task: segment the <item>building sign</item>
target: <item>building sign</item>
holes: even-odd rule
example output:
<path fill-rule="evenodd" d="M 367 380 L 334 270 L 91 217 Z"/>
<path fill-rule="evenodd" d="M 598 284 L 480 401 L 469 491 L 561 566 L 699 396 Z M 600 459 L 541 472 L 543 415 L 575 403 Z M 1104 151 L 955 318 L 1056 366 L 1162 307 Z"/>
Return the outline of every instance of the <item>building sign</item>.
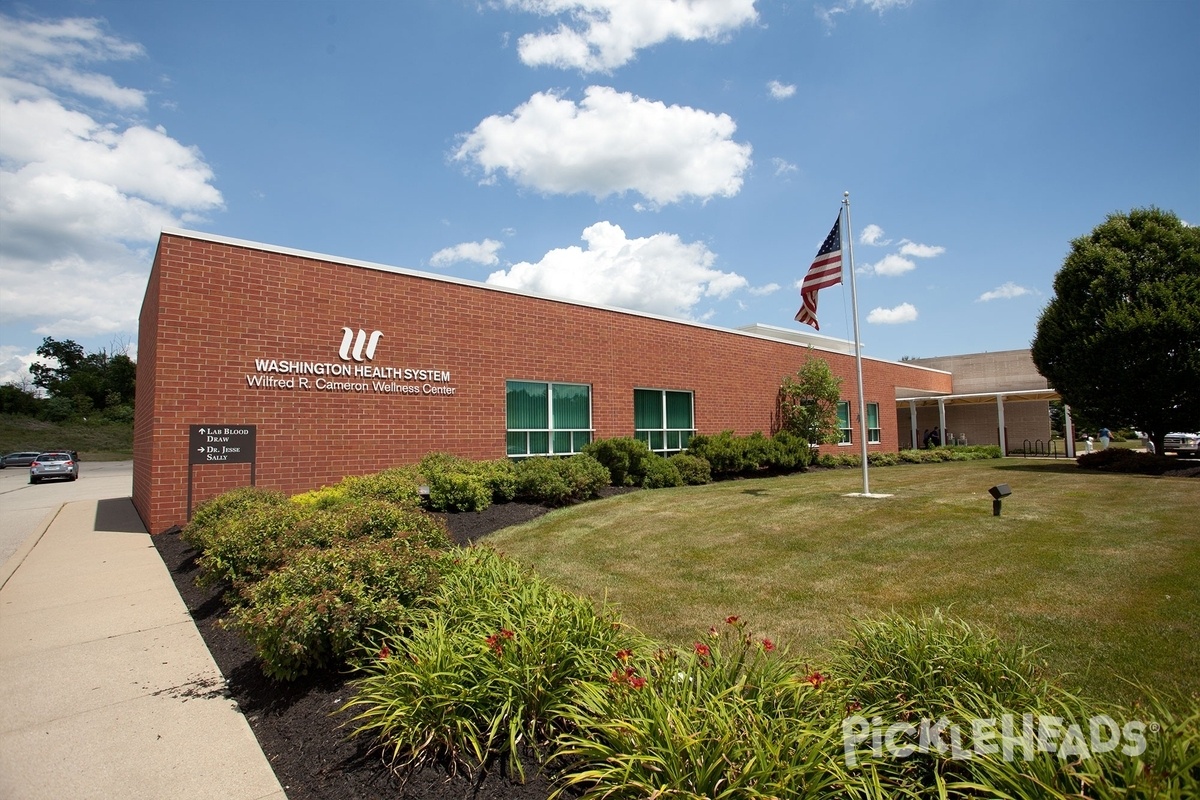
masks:
<path fill-rule="evenodd" d="M 256 425 L 194 425 L 189 427 L 189 465 L 202 464 L 254 463 L 256 454 Z"/>
<path fill-rule="evenodd" d="M 373 363 L 383 332 L 376 330 L 369 334 L 364 330 L 345 327 L 337 353 L 341 362 L 306 361 L 275 358 L 254 358 L 252 372 L 245 375 L 249 387 L 277 390 L 351 393 L 355 394 L 455 396 L 457 387 L 451 385 L 451 371 L 429 366 L 383 365 Z"/>

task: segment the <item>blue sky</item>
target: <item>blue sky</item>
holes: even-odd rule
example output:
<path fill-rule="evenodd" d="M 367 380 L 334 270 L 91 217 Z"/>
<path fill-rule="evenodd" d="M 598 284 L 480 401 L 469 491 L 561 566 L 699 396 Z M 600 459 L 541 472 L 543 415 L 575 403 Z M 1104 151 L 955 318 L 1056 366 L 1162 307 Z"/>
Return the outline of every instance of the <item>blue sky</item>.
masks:
<path fill-rule="evenodd" d="M 781 0 L 484 0 L 162 2 L 133 0 L 0 1 L 0 382 L 22 378 L 42 337 L 72 338 L 89 348 L 136 348 L 137 317 L 159 230 L 178 227 L 734 327 L 757 323 L 797 329 L 798 284 L 850 191 L 860 321 L 865 355 L 893 359 L 1027 347 L 1069 245 L 1114 212 L 1153 204 L 1200 225 L 1200 3 L 1192 1 Z M 820 334 L 851 339 L 853 316 L 848 283 L 820 293 Z"/>

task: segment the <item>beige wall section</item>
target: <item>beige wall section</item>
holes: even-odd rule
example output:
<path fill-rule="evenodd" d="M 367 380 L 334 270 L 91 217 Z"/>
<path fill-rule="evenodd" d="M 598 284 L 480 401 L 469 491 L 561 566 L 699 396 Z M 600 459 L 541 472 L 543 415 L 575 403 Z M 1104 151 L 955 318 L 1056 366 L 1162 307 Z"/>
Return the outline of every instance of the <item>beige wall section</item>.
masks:
<path fill-rule="evenodd" d="M 909 363 L 952 373 L 953 395 L 963 395 L 1018 391 L 1049 388 L 1047 380 L 1038 373 L 1028 349 L 916 359 Z M 997 401 L 993 398 L 952 399 L 945 404 L 947 440 L 974 445 L 999 445 Z M 1049 445 L 1051 436 L 1048 401 L 1005 401 L 1004 414 L 1009 452 L 1021 452 L 1027 439 L 1032 447 L 1040 441 L 1043 452 Z M 917 447 L 926 430 L 935 429 L 940 425 L 937 405 L 917 407 Z M 906 403 L 897 403 L 897 427 L 901 447 L 911 447 L 910 409 Z"/>
<path fill-rule="evenodd" d="M 951 372 L 953 376 L 953 393 L 958 394 L 998 391 L 1010 391 L 1049 388 L 1046 379 L 1037 372 L 1028 349 L 916 359 L 908 363 Z"/>

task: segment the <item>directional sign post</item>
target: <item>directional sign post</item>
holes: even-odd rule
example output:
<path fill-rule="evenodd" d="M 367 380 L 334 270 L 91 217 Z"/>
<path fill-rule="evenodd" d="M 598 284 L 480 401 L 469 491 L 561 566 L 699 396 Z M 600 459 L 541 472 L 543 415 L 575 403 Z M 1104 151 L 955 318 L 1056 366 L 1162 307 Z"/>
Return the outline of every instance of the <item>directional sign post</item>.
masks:
<path fill-rule="evenodd" d="M 188 490 L 187 515 L 191 518 L 193 493 L 192 470 L 195 465 L 247 463 L 251 464 L 251 486 L 255 485 L 256 459 L 256 425 L 218 424 L 189 426 Z"/>

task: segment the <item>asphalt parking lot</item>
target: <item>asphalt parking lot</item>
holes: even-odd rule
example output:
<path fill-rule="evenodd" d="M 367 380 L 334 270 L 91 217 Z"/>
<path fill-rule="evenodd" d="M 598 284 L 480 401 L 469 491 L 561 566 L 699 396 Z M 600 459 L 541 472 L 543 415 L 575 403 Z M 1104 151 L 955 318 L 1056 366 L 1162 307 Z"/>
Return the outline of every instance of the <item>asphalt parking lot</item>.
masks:
<path fill-rule="evenodd" d="M 130 497 L 132 489 L 132 461 L 110 462 L 92 462 L 82 461 L 79 480 L 73 482 L 60 480 L 48 481 L 35 485 L 29 484 L 29 469 L 9 467 L 0 471 L 0 564 L 4 564 L 29 536 L 35 532 L 48 515 L 55 513 L 63 503 L 80 500 L 92 500 Z"/>

